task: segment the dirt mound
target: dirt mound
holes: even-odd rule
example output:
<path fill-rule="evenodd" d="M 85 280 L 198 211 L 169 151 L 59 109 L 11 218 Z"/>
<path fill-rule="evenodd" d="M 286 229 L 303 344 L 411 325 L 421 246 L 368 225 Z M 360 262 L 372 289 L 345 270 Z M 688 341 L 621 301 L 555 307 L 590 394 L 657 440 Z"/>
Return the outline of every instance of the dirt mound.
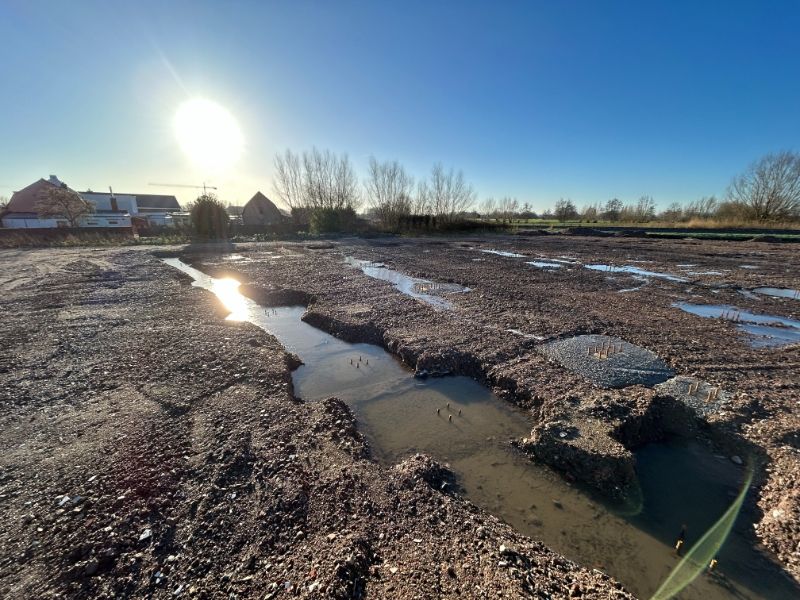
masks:
<path fill-rule="evenodd" d="M 578 226 L 580 227 L 570 227 L 560 230 L 561 235 L 578 236 L 605 237 L 609 237 L 613 234 L 593 228 Z"/>
<path fill-rule="evenodd" d="M 613 234 L 615 238 L 616 237 L 642 238 L 647 237 L 646 231 L 642 229 L 622 229 L 624 230 L 617 231 Z"/>

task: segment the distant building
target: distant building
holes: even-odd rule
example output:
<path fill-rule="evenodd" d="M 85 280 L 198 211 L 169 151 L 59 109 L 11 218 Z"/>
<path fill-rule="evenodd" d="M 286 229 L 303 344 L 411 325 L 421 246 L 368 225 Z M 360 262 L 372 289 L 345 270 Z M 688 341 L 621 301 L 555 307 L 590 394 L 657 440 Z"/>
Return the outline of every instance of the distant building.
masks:
<path fill-rule="evenodd" d="M 173 215 L 182 211 L 176 197 L 172 195 L 109 193 L 94 192 L 88 191 L 79 193 L 82 198 L 91 203 L 99 209 L 110 210 L 126 210 L 130 216 L 149 226 L 175 226 Z"/>
<path fill-rule="evenodd" d="M 259 191 L 246 203 L 242 211 L 242 223 L 246 226 L 264 226 L 275 225 L 284 222 L 286 218 L 273 202 L 269 200 L 266 196 Z"/>
<path fill-rule="evenodd" d="M 55 188 L 70 188 L 54 175 L 50 175 L 49 180 L 41 179 L 12 194 L 11 198 L 2 216 L 2 226 L 8 228 L 45 229 L 64 227 L 70 227 L 69 221 L 65 218 L 60 217 L 46 218 L 39 218 L 38 205 L 48 190 Z M 95 209 L 93 213 L 83 216 L 77 224 L 81 227 L 94 228 L 98 227 L 107 228 L 130 228 L 132 223 L 129 211 L 123 207 L 108 205 L 98 206 L 93 203 Z"/>

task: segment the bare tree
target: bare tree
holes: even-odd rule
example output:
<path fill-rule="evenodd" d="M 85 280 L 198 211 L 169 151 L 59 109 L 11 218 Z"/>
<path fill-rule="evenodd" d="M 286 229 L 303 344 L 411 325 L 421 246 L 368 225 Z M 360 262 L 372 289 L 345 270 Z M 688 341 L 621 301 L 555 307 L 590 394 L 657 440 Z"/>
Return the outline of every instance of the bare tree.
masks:
<path fill-rule="evenodd" d="M 800 211 L 800 154 L 788 151 L 783 151 L 776 154 L 768 154 L 753 164 L 742 174 L 734 178 L 728 190 L 729 200 L 746 206 L 750 217 L 760 221 L 778 220 L 797 216 Z"/>
<path fill-rule="evenodd" d="M 605 220 L 612 221 L 619 221 L 623 206 L 622 201 L 617 198 L 612 198 L 606 202 L 602 215 Z"/>
<path fill-rule="evenodd" d="M 336 210 L 349 209 L 356 210 L 360 203 L 359 184 L 354 170 L 346 154 L 338 156 L 328 150 L 322 151 L 312 147 L 312 150 L 298 155 L 287 149 L 285 153 L 275 157 L 275 175 L 273 185 L 276 197 L 285 203 L 291 209 L 329 209 Z"/>
<path fill-rule="evenodd" d="M 659 216 L 660 219 L 667 222 L 678 222 L 682 220 L 683 216 L 683 210 L 682 205 L 678 202 L 672 202 Z"/>
<path fill-rule="evenodd" d="M 498 202 L 498 212 L 503 220 L 510 222 L 516 213 L 519 205 L 517 199 L 508 196 L 504 196 Z"/>
<path fill-rule="evenodd" d="M 634 214 L 636 221 L 642 223 L 652 221 L 655 217 L 655 201 L 651 196 L 643 195 L 638 199 Z"/>
<path fill-rule="evenodd" d="M 520 209 L 520 213 L 519 214 L 520 218 L 525 219 L 535 218 L 535 214 L 532 209 L 530 202 L 525 202 Z"/>
<path fill-rule="evenodd" d="M 379 219 L 387 226 L 396 226 L 400 218 L 410 214 L 412 209 L 412 193 L 414 185 L 414 180 L 397 161 L 378 162 L 374 157 L 370 157 L 368 176 L 364 184 L 368 204 Z"/>
<path fill-rule="evenodd" d="M 565 199 L 561 198 L 556 203 L 553 213 L 558 220 L 562 222 L 569 220 L 575 220 L 578 216 L 577 209 L 571 199 Z"/>
<path fill-rule="evenodd" d="M 420 181 L 417 186 L 417 190 L 413 200 L 412 209 L 412 214 L 419 215 L 426 215 L 432 213 L 430 197 L 431 199 L 431 193 L 427 181 Z"/>
<path fill-rule="evenodd" d="M 592 221 L 597 219 L 600 212 L 600 209 L 597 204 L 588 204 L 583 206 L 580 212 L 580 216 L 581 220 L 588 221 Z"/>
<path fill-rule="evenodd" d="M 94 207 L 77 193 L 65 186 L 61 187 L 53 186 L 43 190 L 39 196 L 36 206 L 37 215 L 41 218 L 55 218 L 60 217 L 66 219 L 71 227 L 78 227 L 80 219 L 84 216 L 94 212 Z"/>
<path fill-rule="evenodd" d="M 305 199 L 300 157 L 287 148 L 283 155 L 276 155 L 274 161 L 275 173 L 273 182 L 273 186 L 276 197 L 289 207 L 290 210 L 305 207 Z"/>
<path fill-rule="evenodd" d="M 332 210 L 357 209 L 360 203 L 360 198 L 358 181 L 353 168 L 346 154 L 338 156 L 327 150 L 321 151 L 313 147 L 310 152 L 304 152 L 302 156 L 302 178 L 305 206 L 313 210 L 326 209 Z"/>
<path fill-rule="evenodd" d="M 493 196 L 485 199 L 481 202 L 480 207 L 479 213 L 485 218 L 487 218 L 494 214 L 496 210 L 496 204 Z"/>
<path fill-rule="evenodd" d="M 689 202 L 684 211 L 684 216 L 689 219 L 694 218 L 709 218 L 713 216 L 718 207 L 719 203 L 716 197 L 712 195 L 713 196 L 705 196 L 697 200 Z"/>
<path fill-rule="evenodd" d="M 438 217 L 446 219 L 451 219 L 456 215 L 468 209 L 475 199 L 475 193 L 471 185 L 467 184 L 461 171 L 455 173 L 452 168 L 446 171 L 441 163 L 436 163 L 432 169 L 429 181 L 420 187 L 421 194 L 429 211 Z"/>

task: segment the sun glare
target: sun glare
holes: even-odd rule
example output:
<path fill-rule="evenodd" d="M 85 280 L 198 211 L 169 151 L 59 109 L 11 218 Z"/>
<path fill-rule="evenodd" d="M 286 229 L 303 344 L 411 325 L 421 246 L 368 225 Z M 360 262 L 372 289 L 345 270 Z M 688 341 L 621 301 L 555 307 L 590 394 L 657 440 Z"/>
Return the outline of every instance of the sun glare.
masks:
<path fill-rule="evenodd" d="M 212 101 L 196 97 L 181 104 L 174 117 L 174 129 L 176 137 L 182 149 L 195 166 L 208 171 L 223 171 L 231 167 L 240 158 L 243 148 L 243 136 L 236 121 L 229 111 Z"/>
<path fill-rule="evenodd" d="M 240 283 L 234 279 L 230 278 L 218 279 L 214 281 L 212 291 L 230 312 L 226 319 L 233 321 L 241 321 L 247 319 L 247 304 L 244 297 L 239 292 Z"/>

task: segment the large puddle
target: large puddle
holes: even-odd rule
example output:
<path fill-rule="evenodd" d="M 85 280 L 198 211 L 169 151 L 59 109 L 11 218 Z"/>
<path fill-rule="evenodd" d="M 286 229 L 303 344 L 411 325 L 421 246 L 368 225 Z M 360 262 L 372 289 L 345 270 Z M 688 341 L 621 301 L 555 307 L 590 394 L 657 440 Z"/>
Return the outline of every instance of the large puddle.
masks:
<path fill-rule="evenodd" d="M 625 273 L 651 278 L 658 278 L 676 282 L 687 282 L 687 279 L 667 273 L 651 271 L 631 266 L 617 266 L 602 264 L 591 264 L 584 267 L 591 270 L 614 273 Z"/>
<path fill-rule="evenodd" d="M 796 300 L 800 300 L 800 290 L 786 288 L 764 287 L 754 288 L 753 291 L 760 294 L 782 298 L 787 298 Z"/>
<path fill-rule="evenodd" d="M 800 321 L 771 315 L 761 315 L 741 310 L 731 305 L 717 305 L 695 304 L 684 302 L 678 302 L 671 305 L 687 312 L 704 318 L 717 318 L 734 322 L 739 330 L 747 334 L 749 342 L 753 347 L 776 347 L 800 343 Z"/>
<path fill-rule="evenodd" d="M 470 291 L 469 288 L 455 284 L 433 282 L 429 280 L 412 277 L 388 268 L 384 264 L 350 257 L 345 257 L 345 263 L 358 268 L 368 276 L 392 283 L 397 290 L 401 292 L 438 308 L 451 309 L 452 305 L 443 295 Z"/>
<path fill-rule="evenodd" d="M 480 249 L 481 252 L 486 253 L 493 254 L 505 257 L 512 258 L 521 258 L 525 257 L 525 255 L 508 251 L 504 251 L 492 249 Z"/>
<path fill-rule="evenodd" d="M 213 291 L 231 312 L 229 319 L 251 322 L 269 332 L 305 362 L 292 374 L 296 394 L 308 402 L 336 395 L 350 405 L 378 460 L 389 464 L 416 452 L 425 452 L 451 467 L 465 496 L 524 533 L 585 566 L 602 568 L 644 599 L 652 594 L 679 560 L 671 548 L 683 524 L 688 525 L 687 544 L 691 545 L 726 510 L 739 486 L 743 471 L 725 459 L 715 458 L 698 445 L 660 444 L 645 448 L 639 456 L 643 505 L 635 515 L 625 514 L 516 452 L 508 441 L 529 435 L 530 424 L 525 414 L 500 401 L 485 387 L 466 377 L 416 379 L 405 365 L 376 345 L 346 343 L 300 320 L 305 307 L 265 308 L 239 294 L 237 281 L 214 279 L 174 258 L 164 261 L 195 278 L 195 285 Z M 703 600 L 727 598 L 793 598 L 798 591 L 759 554 L 750 547 L 748 539 L 736 530 L 719 554 L 719 572 L 702 576 L 681 594 L 681 598 Z M 753 521 L 742 516 L 740 526 L 745 531 Z"/>

